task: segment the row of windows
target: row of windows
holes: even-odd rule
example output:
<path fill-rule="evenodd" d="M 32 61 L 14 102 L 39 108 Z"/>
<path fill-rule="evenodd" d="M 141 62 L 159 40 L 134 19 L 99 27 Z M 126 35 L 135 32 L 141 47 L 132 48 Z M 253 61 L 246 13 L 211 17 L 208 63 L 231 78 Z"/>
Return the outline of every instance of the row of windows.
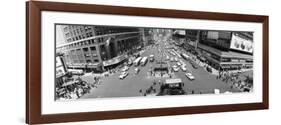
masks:
<path fill-rule="evenodd" d="M 67 25 L 63 28 L 64 32 L 69 32 L 70 31 L 75 32 L 75 31 L 79 33 L 79 31 L 80 29 L 80 32 L 87 31 L 91 30 L 93 27 L 94 26 L 83 26 L 71 25 Z"/>
<path fill-rule="evenodd" d="M 249 63 L 254 61 L 250 59 L 244 60 L 246 59 L 232 58 L 223 58 L 222 57 L 221 62 L 248 62 Z"/>
<path fill-rule="evenodd" d="M 115 33 L 130 32 L 134 32 L 139 30 L 136 28 L 127 28 L 113 27 L 97 27 L 95 31 L 96 33 L 96 35 L 102 35 Z"/>
<path fill-rule="evenodd" d="M 67 42 L 70 42 L 83 39 L 91 37 L 93 37 L 93 36 L 92 32 L 88 32 L 83 34 L 71 35 L 70 37 L 69 33 L 66 34 Z"/>
<path fill-rule="evenodd" d="M 84 62 L 89 63 L 95 63 L 99 62 L 99 60 L 97 56 L 97 54 L 92 54 L 96 56 L 97 57 L 93 57 L 93 60 L 91 59 L 90 54 L 86 54 L 84 55 L 85 57 L 85 62 L 84 59 L 83 54 L 78 54 L 78 53 L 76 54 L 72 54 L 66 55 L 66 59 L 68 62 L 77 63 L 86 63 Z M 88 55 L 88 57 L 85 56 Z"/>
<path fill-rule="evenodd" d="M 65 37 L 67 38 L 67 42 L 69 42 L 82 39 L 90 37 L 94 36 L 93 35 L 92 31 L 93 27 L 91 26 L 69 26 L 64 28 Z"/>
<path fill-rule="evenodd" d="M 70 42 L 83 39 L 85 38 L 92 37 L 94 34 L 92 33 L 94 33 L 92 29 L 94 29 L 94 26 L 69 26 L 69 29 L 65 32 L 65 36 L 67 40 L 67 42 Z M 102 35 L 115 33 L 130 32 L 134 32 L 139 30 L 136 28 L 128 28 L 110 27 L 95 27 L 95 31 L 95 35 Z M 68 28 L 68 27 L 64 27 L 67 28 Z M 74 28 L 71 28 L 72 27 Z"/>
<path fill-rule="evenodd" d="M 69 52 L 68 53 L 89 53 L 89 51 L 90 53 L 89 48 L 83 48 L 82 50 L 80 49 L 72 50 Z M 94 46 L 90 47 L 91 53 L 96 53 L 96 48 L 97 47 Z M 83 52 L 82 51 L 83 49 Z"/>
<path fill-rule="evenodd" d="M 93 39 L 89 40 L 83 41 L 80 42 L 71 44 L 60 48 L 58 49 L 65 50 L 72 49 L 72 48 L 84 46 L 89 45 L 91 45 L 95 43 L 95 40 Z M 99 40 L 96 40 L 97 43 Z"/>
<path fill-rule="evenodd" d="M 125 32 L 129 32 L 138 31 L 138 29 L 136 28 L 128 28 L 116 27 L 112 27 L 96 26 L 82 26 L 70 25 L 65 27 L 64 28 L 64 32 L 66 33 L 67 32 L 70 34 L 64 34 L 66 35 L 67 38 L 71 36 L 72 38 L 72 36 L 76 36 L 77 34 L 81 34 L 81 33 L 83 34 L 88 31 L 91 31 L 94 27 L 96 31 L 96 35 L 101 35 L 115 33 Z"/>
<path fill-rule="evenodd" d="M 87 61 L 81 60 L 73 60 L 68 63 L 86 63 L 84 62 L 89 63 L 99 63 L 99 60 L 97 59 L 93 60 L 94 61 L 90 60 L 85 60 Z"/>
<path fill-rule="evenodd" d="M 202 53 L 210 57 L 211 57 L 216 60 L 220 62 L 253 62 L 253 60 L 252 59 L 248 59 L 234 58 L 229 58 L 221 57 L 217 55 L 204 51 L 202 51 Z"/>

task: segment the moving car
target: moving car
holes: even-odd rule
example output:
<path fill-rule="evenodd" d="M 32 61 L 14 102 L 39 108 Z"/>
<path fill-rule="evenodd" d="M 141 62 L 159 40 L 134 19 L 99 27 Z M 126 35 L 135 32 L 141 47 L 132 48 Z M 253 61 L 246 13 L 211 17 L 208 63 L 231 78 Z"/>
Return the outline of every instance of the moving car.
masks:
<path fill-rule="evenodd" d="M 138 74 L 140 70 L 139 68 L 135 68 L 135 74 Z"/>
<path fill-rule="evenodd" d="M 175 57 L 175 58 L 176 63 L 179 59 Z"/>
<path fill-rule="evenodd" d="M 170 61 L 173 62 L 174 60 L 173 56 L 172 58 L 171 56 Z"/>
<path fill-rule="evenodd" d="M 133 61 L 131 60 L 128 61 L 128 66 L 131 66 L 133 63 Z"/>
<path fill-rule="evenodd" d="M 179 67 L 178 67 L 175 65 L 173 66 L 172 67 L 175 72 L 178 72 L 179 71 Z"/>
<path fill-rule="evenodd" d="M 191 80 L 194 80 L 196 78 L 190 73 L 185 73 L 186 77 Z"/>
<path fill-rule="evenodd" d="M 141 66 L 145 66 L 148 61 L 148 57 L 143 57 L 140 62 L 141 64 Z"/>
<path fill-rule="evenodd" d="M 128 76 L 129 73 L 127 72 L 122 72 L 119 77 L 121 79 L 123 79 Z"/>
<path fill-rule="evenodd" d="M 191 61 L 189 61 L 193 68 L 196 69 L 198 68 L 197 64 L 193 61 L 189 60 Z"/>
<path fill-rule="evenodd" d="M 195 70 L 196 69 L 199 67 L 194 63 L 193 62 L 192 66 Z"/>
<path fill-rule="evenodd" d="M 182 65 L 181 68 L 183 72 L 186 72 L 187 70 L 186 66 L 184 65 Z"/>
<path fill-rule="evenodd" d="M 170 60 L 169 56 L 166 56 L 166 60 Z"/>
<path fill-rule="evenodd" d="M 154 60 L 154 55 L 150 55 L 149 58 L 150 62 L 153 62 Z"/>
<path fill-rule="evenodd" d="M 121 70 L 123 72 L 130 70 L 129 69 L 129 67 L 128 66 L 124 66 Z"/>

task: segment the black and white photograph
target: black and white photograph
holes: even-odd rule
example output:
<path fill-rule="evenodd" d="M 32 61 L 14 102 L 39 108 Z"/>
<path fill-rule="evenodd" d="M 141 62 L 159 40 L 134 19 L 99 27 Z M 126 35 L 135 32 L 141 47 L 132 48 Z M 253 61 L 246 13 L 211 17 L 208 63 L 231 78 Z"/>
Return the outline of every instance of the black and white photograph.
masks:
<path fill-rule="evenodd" d="M 250 31 L 238 31 L 218 30 L 207 29 L 203 30 L 191 29 L 179 29 L 155 27 L 135 27 L 102 25 L 76 24 L 61 24 L 57 23 L 55 26 L 55 49 L 55 89 L 55 101 L 84 99 L 134 97 L 171 96 L 188 96 L 204 94 L 224 94 L 249 93 L 253 92 L 253 64 L 254 32 Z"/>

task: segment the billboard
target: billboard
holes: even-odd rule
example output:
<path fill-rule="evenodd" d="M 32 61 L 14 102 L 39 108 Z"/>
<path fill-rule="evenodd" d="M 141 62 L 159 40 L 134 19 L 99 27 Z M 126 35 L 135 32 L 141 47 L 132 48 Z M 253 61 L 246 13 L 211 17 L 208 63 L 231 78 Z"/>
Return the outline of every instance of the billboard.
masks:
<path fill-rule="evenodd" d="M 237 35 L 233 34 L 231 40 L 230 48 L 233 49 L 246 52 L 251 53 L 253 53 L 253 41 L 251 40 L 242 38 Z"/>
<path fill-rule="evenodd" d="M 56 67 L 56 78 L 60 77 L 66 74 L 64 67 L 60 66 L 62 67 Z"/>
<path fill-rule="evenodd" d="M 62 61 L 61 57 L 57 56 L 59 57 L 56 57 L 56 78 L 60 77 L 66 74 L 66 69 L 64 63 Z"/>

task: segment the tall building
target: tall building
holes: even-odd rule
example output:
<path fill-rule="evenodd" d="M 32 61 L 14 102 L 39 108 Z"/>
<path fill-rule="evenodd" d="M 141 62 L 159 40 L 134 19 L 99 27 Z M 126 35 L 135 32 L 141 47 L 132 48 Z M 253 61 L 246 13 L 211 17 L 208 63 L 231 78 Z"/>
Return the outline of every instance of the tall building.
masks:
<path fill-rule="evenodd" d="M 208 63 L 213 67 L 221 70 L 230 69 L 252 68 L 253 64 L 253 33 L 249 32 L 240 32 L 220 31 L 200 31 L 200 35 L 198 45 L 198 51 L 202 57 L 200 58 Z"/>
<path fill-rule="evenodd" d="M 252 68 L 253 64 L 253 33 L 249 32 L 242 32 L 220 31 L 197 30 L 196 30 L 186 30 L 186 42 L 184 45 L 184 47 L 198 56 L 201 61 L 204 61 L 213 67 L 213 68 L 221 70 L 228 70 L 246 68 Z"/>
<path fill-rule="evenodd" d="M 64 43 L 56 46 L 57 53 L 63 53 L 66 61 L 66 65 L 70 68 L 84 69 L 90 71 L 96 71 L 98 72 L 108 68 L 113 67 L 117 65 L 126 59 L 128 52 L 129 54 L 132 50 L 140 45 L 141 33 L 138 28 L 125 27 L 103 26 L 78 25 L 57 25 L 57 28 L 61 28 L 62 33 L 64 38 Z"/>

